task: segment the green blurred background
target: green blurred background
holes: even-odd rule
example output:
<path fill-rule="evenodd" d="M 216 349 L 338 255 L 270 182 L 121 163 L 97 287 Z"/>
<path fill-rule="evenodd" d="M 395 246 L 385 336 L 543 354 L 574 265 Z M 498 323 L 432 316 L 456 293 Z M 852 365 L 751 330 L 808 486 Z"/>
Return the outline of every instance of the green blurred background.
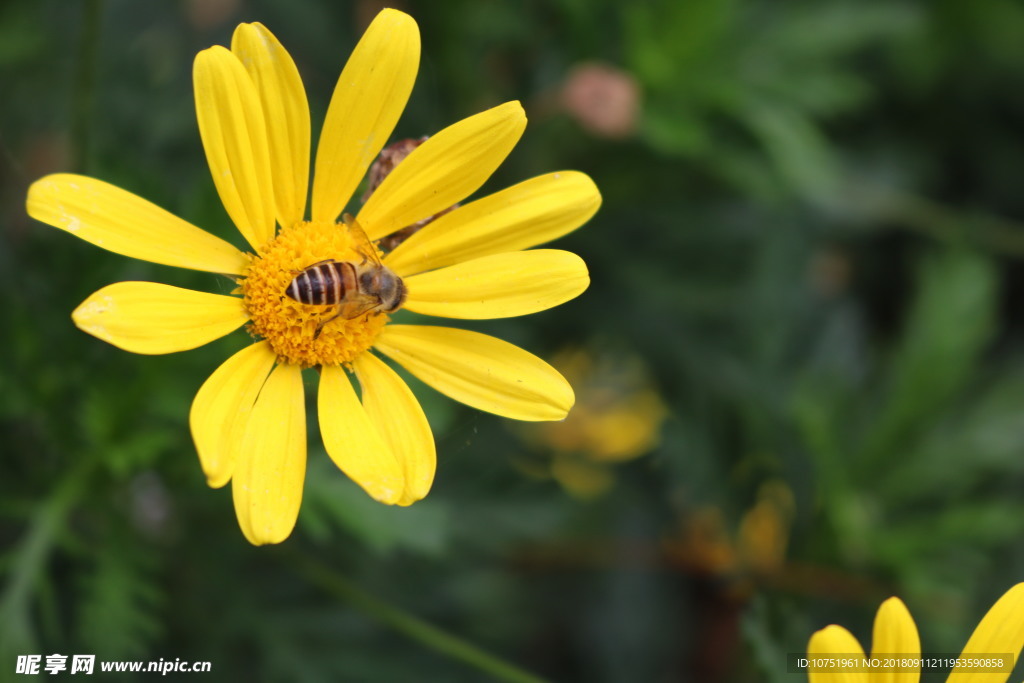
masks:
<path fill-rule="evenodd" d="M 577 408 L 564 424 L 523 425 L 465 408 L 414 382 L 438 441 L 439 475 L 430 497 L 407 510 L 378 506 L 333 468 L 311 421 L 309 472 L 299 527 L 281 548 L 252 548 L 237 529 L 228 489 L 207 489 L 188 431 L 189 402 L 210 371 L 248 339 L 242 331 L 199 350 L 157 358 L 130 355 L 76 330 L 68 315 L 91 291 L 132 278 L 227 293 L 224 279 L 113 256 L 25 216 L 27 184 L 50 171 L 77 171 L 118 184 L 241 246 L 218 200 L 201 149 L 191 95 L 191 61 L 200 48 L 227 43 L 239 21 L 263 21 L 290 50 L 306 83 L 316 135 L 343 60 L 380 5 L 370 2 L 10 0 L 0 5 L 0 286 L 3 314 L 0 389 L 0 680 L 13 676 L 15 654 L 94 653 L 98 659 L 209 660 L 216 680 L 317 681 L 478 681 L 489 675 L 378 620 L 383 612 L 358 596 L 373 595 L 408 617 L 424 620 L 542 678 L 563 681 L 793 681 L 785 659 L 826 623 L 843 623 L 867 644 L 875 608 L 891 594 L 902 595 L 918 622 L 926 652 L 958 653 L 991 602 L 1024 576 L 1024 270 L 1024 6 L 1013 0 L 655 0 L 627 3 L 611 0 L 398 2 L 421 26 L 423 54 L 419 78 L 395 138 L 421 136 L 505 100 L 522 100 L 530 120 L 525 136 L 484 192 L 559 168 L 590 173 L 605 196 L 602 210 L 587 226 L 556 243 L 586 259 L 594 282 L 582 297 L 553 311 L 524 318 L 465 325 L 520 344 L 561 367 L 577 387 Z"/>

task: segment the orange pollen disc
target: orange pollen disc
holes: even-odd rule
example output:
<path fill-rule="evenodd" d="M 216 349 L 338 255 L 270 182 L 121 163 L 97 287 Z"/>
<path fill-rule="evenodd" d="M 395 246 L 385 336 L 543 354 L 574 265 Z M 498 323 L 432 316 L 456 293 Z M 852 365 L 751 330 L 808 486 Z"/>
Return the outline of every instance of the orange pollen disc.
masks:
<path fill-rule="evenodd" d="M 339 306 L 303 304 L 285 295 L 293 279 L 312 264 L 328 260 L 360 262 L 365 259 L 355 248 L 355 243 L 344 223 L 301 222 L 282 229 L 276 237 L 261 248 L 258 255 L 250 256 L 250 263 L 240 282 L 245 304 L 251 319 L 248 329 L 253 336 L 267 340 L 281 361 L 307 367 L 348 364 L 372 346 L 388 321 L 388 315 L 369 313 L 348 319 L 343 315 L 331 320 L 339 311 Z M 324 326 L 317 337 L 317 327 L 329 320 Z"/>

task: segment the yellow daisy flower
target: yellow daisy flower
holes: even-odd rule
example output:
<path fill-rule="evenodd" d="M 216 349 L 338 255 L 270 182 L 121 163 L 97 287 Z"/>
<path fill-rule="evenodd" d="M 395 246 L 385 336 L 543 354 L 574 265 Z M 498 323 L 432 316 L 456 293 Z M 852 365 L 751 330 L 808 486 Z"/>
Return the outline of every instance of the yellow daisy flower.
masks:
<path fill-rule="evenodd" d="M 1024 583 L 1019 583 L 1006 592 L 985 615 L 963 649 L 962 658 L 982 658 L 1012 654 L 1014 663 L 1024 644 Z M 910 659 L 921 656 L 921 647 L 916 625 L 907 608 L 899 598 L 893 597 L 882 603 L 876 615 L 873 632 L 872 659 L 882 655 L 905 655 Z M 811 683 L 835 682 L 850 683 L 916 683 L 920 677 L 920 668 L 912 666 L 910 670 L 879 667 L 829 673 L 808 673 Z M 812 634 L 808 646 L 808 659 L 841 655 L 864 657 L 864 652 L 856 638 L 842 626 L 831 625 Z M 959 666 L 954 668 L 947 679 L 947 683 L 1005 683 L 1012 671 L 995 672 L 974 666 Z"/>
<path fill-rule="evenodd" d="M 508 155 L 525 128 L 526 117 L 519 102 L 506 103 L 448 127 L 425 141 L 388 175 L 351 222 L 337 222 L 366 171 L 386 143 L 408 99 L 418 68 L 420 44 L 416 21 L 401 12 L 385 9 L 375 18 L 350 56 L 334 91 L 316 153 L 310 219 L 305 219 L 310 163 L 310 117 L 305 93 L 294 62 L 274 36 L 259 23 L 238 26 L 230 50 L 218 45 L 198 53 L 194 66 L 196 109 L 203 145 L 219 197 L 253 253 L 244 252 L 133 194 L 93 178 L 67 174 L 50 175 L 31 185 L 26 203 L 29 215 L 112 252 L 157 263 L 231 275 L 241 284 L 234 297 L 145 282 L 121 282 L 98 290 L 73 312 L 74 323 L 84 331 L 132 353 L 159 354 L 196 348 L 246 324 L 258 341 L 229 358 L 202 385 L 191 407 L 190 428 L 210 487 L 231 483 L 236 514 L 245 537 L 254 545 L 282 542 L 293 529 L 301 503 L 306 457 L 306 421 L 301 370 L 319 369 L 319 428 L 328 453 L 338 467 L 381 503 L 408 505 L 424 497 L 432 485 L 436 461 L 433 438 L 422 409 L 404 381 L 370 349 L 390 357 L 428 385 L 465 404 L 506 417 L 534 421 L 563 419 L 575 401 L 570 384 L 546 362 L 515 346 L 484 334 L 446 327 L 390 324 L 381 298 L 357 316 L 338 315 L 338 306 L 303 304 L 285 294 L 292 280 L 314 263 L 329 261 L 353 265 L 360 293 L 374 292 L 362 275 L 380 258 L 383 268 L 402 279 L 408 295 L 403 307 L 421 314 L 468 319 L 512 317 L 545 310 L 577 296 L 590 284 L 587 269 L 579 256 L 559 250 L 525 250 L 574 230 L 596 213 L 601 197 L 588 176 L 571 170 L 537 177 L 447 212 L 384 256 L 370 242 L 445 210 L 476 191 Z M 358 398 L 346 371 L 354 373 L 362 391 Z"/>

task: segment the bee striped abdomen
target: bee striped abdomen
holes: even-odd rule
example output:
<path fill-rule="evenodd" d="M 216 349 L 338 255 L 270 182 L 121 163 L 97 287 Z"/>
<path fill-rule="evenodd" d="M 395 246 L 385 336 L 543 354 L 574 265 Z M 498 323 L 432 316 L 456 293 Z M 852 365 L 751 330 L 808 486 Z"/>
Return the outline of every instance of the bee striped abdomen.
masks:
<path fill-rule="evenodd" d="M 293 279 L 286 290 L 286 295 L 302 304 L 313 305 L 335 305 L 343 301 L 347 292 L 355 286 L 355 267 L 347 262 L 327 261 L 309 266 Z"/>

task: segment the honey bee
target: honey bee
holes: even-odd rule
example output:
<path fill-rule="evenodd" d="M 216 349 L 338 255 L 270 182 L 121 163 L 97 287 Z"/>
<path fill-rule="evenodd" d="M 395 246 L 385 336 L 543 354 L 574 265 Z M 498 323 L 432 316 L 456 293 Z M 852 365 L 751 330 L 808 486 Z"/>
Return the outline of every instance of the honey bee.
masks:
<path fill-rule="evenodd" d="M 325 325 L 342 316 L 350 320 L 365 314 L 391 313 L 399 309 L 406 300 L 407 290 L 401 277 L 381 262 L 375 248 L 364 231 L 351 216 L 346 215 L 343 220 L 356 244 L 354 248 L 362 258 L 360 262 L 329 259 L 309 265 L 292 279 L 285 292 L 288 297 L 302 304 L 337 307 L 337 314 L 319 324 L 314 334 L 314 339 L 318 337 Z"/>

